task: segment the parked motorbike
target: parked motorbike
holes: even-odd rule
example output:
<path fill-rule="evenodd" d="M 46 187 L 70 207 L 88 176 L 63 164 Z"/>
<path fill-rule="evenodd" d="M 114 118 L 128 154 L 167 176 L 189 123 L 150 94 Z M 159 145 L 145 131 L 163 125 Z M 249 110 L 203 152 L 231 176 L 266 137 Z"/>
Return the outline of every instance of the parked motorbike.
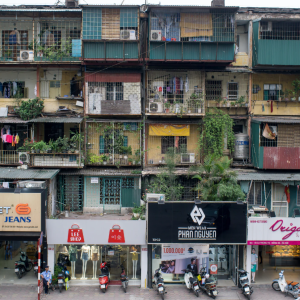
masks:
<path fill-rule="evenodd" d="M 156 287 L 158 294 L 161 296 L 162 300 L 164 300 L 164 296 L 167 292 L 165 291 L 164 280 L 161 275 L 160 271 L 161 269 L 161 264 L 159 268 L 160 269 L 155 270 L 154 277 L 154 283 Z"/>
<path fill-rule="evenodd" d="M 275 291 L 280 291 L 286 293 L 286 295 L 290 295 L 294 297 L 296 300 L 299 296 L 300 291 L 299 288 L 299 282 L 287 281 L 286 280 L 284 274 L 284 270 L 282 270 L 279 274 L 279 279 L 277 279 L 273 280 L 272 287 Z"/>
<path fill-rule="evenodd" d="M 99 287 L 102 292 L 105 293 L 108 287 L 110 282 L 109 273 L 108 267 L 106 262 L 104 262 L 100 264 L 101 275 L 99 275 Z"/>
<path fill-rule="evenodd" d="M 187 289 L 194 291 L 195 294 L 198 298 L 199 296 L 200 291 L 197 279 L 195 279 L 193 274 L 193 270 L 192 270 L 188 268 L 181 271 L 185 272 L 184 278 Z"/>
<path fill-rule="evenodd" d="M 15 272 L 17 276 L 19 279 L 22 278 L 23 274 L 24 274 L 27 272 L 31 271 L 31 270 L 33 267 L 33 265 L 31 261 L 29 261 L 28 256 L 24 253 L 26 252 L 20 251 L 20 259 L 19 261 L 15 261 Z"/>
<path fill-rule="evenodd" d="M 61 294 L 63 288 L 65 288 L 67 290 L 69 288 L 69 284 L 70 276 L 69 272 L 66 267 L 66 261 L 62 263 L 58 263 L 57 265 L 62 268 L 62 271 L 58 273 L 58 287 Z"/>
<path fill-rule="evenodd" d="M 35 276 L 38 277 L 38 260 L 34 260 L 32 261 L 33 263 L 33 268 Z"/>
<path fill-rule="evenodd" d="M 209 296 L 214 299 L 215 299 L 218 293 L 218 292 L 216 289 L 216 280 L 212 279 L 209 274 L 206 273 L 206 268 L 204 267 L 200 270 L 200 274 L 197 277 L 199 285 L 199 288 Z"/>
<path fill-rule="evenodd" d="M 240 284 L 242 288 L 242 292 L 247 299 L 250 299 L 251 295 L 253 292 L 253 288 L 249 285 L 249 281 L 248 276 L 247 277 L 248 272 L 242 269 L 238 269 L 238 279 Z"/>
<path fill-rule="evenodd" d="M 121 272 L 120 278 L 122 285 L 122 286 L 123 287 L 125 294 L 128 286 L 128 276 L 126 275 L 124 266 L 121 264 L 120 266 L 122 271 Z"/>

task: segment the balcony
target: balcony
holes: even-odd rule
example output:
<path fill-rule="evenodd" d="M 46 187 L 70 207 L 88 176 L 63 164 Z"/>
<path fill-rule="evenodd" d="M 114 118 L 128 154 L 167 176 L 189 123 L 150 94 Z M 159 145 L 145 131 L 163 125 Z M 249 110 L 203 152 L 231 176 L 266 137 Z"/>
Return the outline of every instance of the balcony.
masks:
<path fill-rule="evenodd" d="M 15 63 L 50 62 L 80 62 L 81 54 L 81 19 L 74 19 L 69 21 L 56 19 L 57 20 L 52 20 L 40 18 L 28 20 L 21 20 L 21 16 L 20 19 L 6 20 L 0 22 L 0 27 L 6 29 L 2 31 L 2 48 L 0 52 L 0 62 Z"/>
<path fill-rule="evenodd" d="M 298 137 L 298 133 L 300 130 L 300 122 L 298 118 L 285 117 L 254 117 L 251 124 L 252 146 L 251 155 L 252 153 L 252 161 L 255 167 L 261 169 L 296 170 L 300 170 L 300 140 Z"/>
<path fill-rule="evenodd" d="M 54 167 L 65 168 L 74 168 L 83 167 L 83 164 L 81 162 L 81 154 L 79 153 L 31 153 L 29 154 L 30 158 L 30 164 L 29 162 L 30 167 L 35 167 L 50 168 Z"/>
<path fill-rule="evenodd" d="M 147 115 L 167 115 L 171 116 L 192 115 L 205 115 L 204 97 L 202 88 L 204 79 L 204 73 L 200 71 L 193 71 L 177 72 L 165 70 L 166 71 L 150 71 L 148 72 L 146 112 Z"/>
<path fill-rule="evenodd" d="M 137 61 L 140 56 L 139 51 L 140 47 L 139 42 L 139 38 L 140 34 L 139 29 L 139 7 L 134 7 L 110 8 L 100 7 L 83 7 L 83 35 L 84 61 L 104 60 L 111 61 L 116 60 Z"/>
<path fill-rule="evenodd" d="M 86 147 L 88 155 L 87 158 L 87 164 L 97 166 L 103 165 L 104 166 L 140 166 L 142 158 L 141 129 L 140 123 L 136 122 L 126 122 L 121 123 L 113 122 L 109 123 L 103 122 L 88 121 L 88 143 Z"/>
<path fill-rule="evenodd" d="M 300 21 L 296 22 L 288 20 L 273 21 L 263 20 L 259 22 L 253 22 L 253 66 L 257 67 L 266 65 L 273 66 L 296 66 L 300 64 L 300 58 L 296 49 L 300 48 Z"/>
<path fill-rule="evenodd" d="M 7 165 L 5 166 L 14 165 L 18 165 L 22 164 L 21 159 L 22 161 L 22 157 L 19 156 L 19 152 L 15 150 L 1 150 L 0 153 L 0 165 Z M 22 155 L 21 153 L 20 155 Z"/>
<path fill-rule="evenodd" d="M 147 151 L 145 155 L 146 157 L 146 162 L 147 166 L 162 165 L 166 164 L 169 155 L 172 155 L 177 165 L 187 166 L 200 163 L 200 155 L 197 146 L 199 135 L 198 125 L 194 124 L 193 125 L 149 124 L 147 129 L 148 133 L 146 144 Z"/>
<path fill-rule="evenodd" d="M 228 63 L 234 61 L 234 38 L 233 9 L 225 9 L 221 10 L 211 9 L 204 11 L 198 8 L 188 11 L 186 8 L 184 11 L 177 9 L 166 10 L 166 8 L 154 8 L 150 10 L 149 25 L 149 46 L 148 57 L 150 60 L 171 61 L 193 61 L 221 62 Z"/>
<path fill-rule="evenodd" d="M 88 92 L 88 115 L 141 115 L 141 74 L 137 73 L 119 73 L 115 74 L 102 72 L 100 73 L 86 73 L 86 81 L 88 85 L 87 94 Z"/>

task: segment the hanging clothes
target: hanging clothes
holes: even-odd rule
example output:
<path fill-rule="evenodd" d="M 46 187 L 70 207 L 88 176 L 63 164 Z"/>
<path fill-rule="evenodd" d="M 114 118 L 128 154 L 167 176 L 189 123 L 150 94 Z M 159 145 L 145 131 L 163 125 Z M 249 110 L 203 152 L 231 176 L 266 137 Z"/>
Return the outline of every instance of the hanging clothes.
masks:
<path fill-rule="evenodd" d="M 3 97 L 3 85 L 0 81 L 0 97 Z"/>
<path fill-rule="evenodd" d="M 3 182 L 2 184 L 3 188 L 9 188 L 9 182 Z"/>
<path fill-rule="evenodd" d="M 14 97 L 17 93 L 17 82 L 14 81 L 12 84 L 13 86 L 13 95 Z"/>
<path fill-rule="evenodd" d="M 189 81 L 188 76 L 186 76 L 185 87 L 185 92 L 187 93 L 189 90 Z"/>
<path fill-rule="evenodd" d="M 179 148 L 179 136 L 176 136 L 175 139 L 175 148 Z"/>
<path fill-rule="evenodd" d="M 9 37 L 9 45 L 13 45 L 20 44 L 21 40 L 19 31 L 15 29 L 16 30 L 11 31 Z"/>
<path fill-rule="evenodd" d="M 6 142 L 8 143 L 12 143 L 12 135 L 7 134 L 6 137 Z"/>
<path fill-rule="evenodd" d="M 13 137 L 12 135 L 12 139 L 11 144 L 13 148 L 15 145 L 14 141 L 15 139 L 14 135 Z"/>
<path fill-rule="evenodd" d="M 18 133 L 15 137 L 15 144 L 18 144 L 20 139 Z"/>

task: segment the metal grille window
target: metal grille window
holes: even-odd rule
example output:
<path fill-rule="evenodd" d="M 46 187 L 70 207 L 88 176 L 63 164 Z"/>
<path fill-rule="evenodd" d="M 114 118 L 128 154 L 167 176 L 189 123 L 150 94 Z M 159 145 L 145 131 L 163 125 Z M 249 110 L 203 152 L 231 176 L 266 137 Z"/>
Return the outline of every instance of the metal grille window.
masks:
<path fill-rule="evenodd" d="M 262 182 L 253 182 L 252 185 L 251 189 L 249 193 L 249 197 L 248 200 L 249 205 L 262 205 Z"/>
<path fill-rule="evenodd" d="M 193 201 L 196 199 L 197 195 L 197 191 L 194 190 L 197 185 L 198 180 L 180 176 L 182 177 L 179 178 L 179 183 L 184 187 L 182 195 L 182 200 L 185 201 Z"/>
<path fill-rule="evenodd" d="M 116 83 L 106 83 L 106 99 L 109 100 L 123 100 L 123 84 L 122 82 L 118 82 Z"/>
<path fill-rule="evenodd" d="M 182 137 L 166 136 L 168 137 L 162 137 L 161 140 L 161 154 L 165 154 L 167 153 L 169 148 L 173 148 L 178 150 L 178 152 L 183 153 L 185 153 L 187 150 L 187 137 L 184 136 Z"/>
<path fill-rule="evenodd" d="M 182 12 L 178 11 L 170 12 L 166 10 L 156 9 L 152 9 L 150 17 L 150 29 L 151 27 L 150 38 L 151 41 L 170 41 L 174 42 L 183 41 L 197 42 L 206 41 L 234 41 L 234 17 L 232 13 L 225 13 L 221 14 L 216 11 L 212 11 L 211 13 L 205 12 Z"/>
<path fill-rule="evenodd" d="M 285 187 L 285 186 L 281 184 L 277 183 L 274 183 L 273 186 L 272 209 L 274 211 L 276 215 L 276 217 L 288 217 L 288 204 L 285 192 L 284 193 Z"/>
<path fill-rule="evenodd" d="M 207 80 L 206 83 L 205 87 L 206 91 L 206 100 L 214 100 L 217 98 L 222 96 L 222 81 L 216 80 Z"/>
<path fill-rule="evenodd" d="M 278 22 L 268 21 L 261 21 L 260 24 L 260 39 L 275 40 L 300 40 L 300 22 L 289 22 L 285 20 L 283 21 Z"/>
<path fill-rule="evenodd" d="M 231 83 L 228 83 L 228 100 L 238 100 L 238 83 L 233 82 L 229 82 Z"/>
<path fill-rule="evenodd" d="M 297 187 L 297 206 L 300 206 L 300 188 Z"/>
<path fill-rule="evenodd" d="M 264 100 L 279 100 L 280 93 L 282 89 L 282 85 L 280 84 L 264 84 Z"/>
<path fill-rule="evenodd" d="M 14 59 L 15 61 L 19 57 L 21 49 L 22 50 L 28 50 L 28 30 L 17 30 L 17 28 L 12 29 L 14 30 L 3 30 L 2 33 L 2 42 L 3 56 L 6 58 Z"/>
<path fill-rule="evenodd" d="M 60 81 L 50 81 L 50 88 L 60 88 Z"/>
<path fill-rule="evenodd" d="M 265 138 L 263 135 L 263 134 L 265 127 L 265 123 L 262 123 L 260 129 L 260 146 L 265 147 L 277 147 L 278 140 L 277 129 L 278 124 L 274 123 L 268 123 L 268 125 L 272 132 L 276 133 L 276 137 L 274 140 Z"/>

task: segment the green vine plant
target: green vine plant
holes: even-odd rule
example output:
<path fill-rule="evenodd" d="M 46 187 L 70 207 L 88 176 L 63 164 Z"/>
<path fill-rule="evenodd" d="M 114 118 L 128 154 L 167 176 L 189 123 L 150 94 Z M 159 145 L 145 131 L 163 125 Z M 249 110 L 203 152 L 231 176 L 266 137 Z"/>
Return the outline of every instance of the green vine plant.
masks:
<path fill-rule="evenodd" d="M 206 156 L 204 160 L 203 164 L 196 166 L 192 166 L 189 171 L 197 174 L 191 178 L 198 180 L 197 186 L 194 190 L 198 192 L 198 196 L 205 201 L 232 201 L 243 200 L 245 199 L 245 195 L 237 181 L 237 173 L 229 168 L 230 167 L 232 160 L 225 156 L 223 157 L 217 157 L 216 154 Z"/>
<path fill-rule="evenodd" d="M 40 98 L 33 98 L 35 99 L 31 99 L 24 101 L 25 100 L 16 99 L 16 103 L 15 110 L 16 113 L 22 120 L 27 121 L 35 118 L 40 116 L 44 108 L 44 101 L 39 99 Z"/>
<path fill-rule="evenodd" d="M 199 147 L 201 152 L 204 157 L 208 155 L 214 154 L 216 158 L 223 156 L 224 144 L 224 140 L 227 136 L 227 148 L 231 153 L 234 149 L 235 138 L 233 130 L 233 121 L 229 115 L 223 112 L 219 109 L 216 108 L 212 111 L 206 112 L 205 116 L 203 120 L 199 142 Z"/>
<path fill-rule="evenodd" d="M 152 193 L 165 194 L 165 201 L 181 201 L 184 187 L 179 183 L 179 176 L 175 174 L 176 166 L 176 162 L 178 154 L 174 149 L 175 148 L 170 147 L 167 152 L 165 158 L 166 167 L 154 178 L 150 184 L 147 189 L 147 193 Z"/>

